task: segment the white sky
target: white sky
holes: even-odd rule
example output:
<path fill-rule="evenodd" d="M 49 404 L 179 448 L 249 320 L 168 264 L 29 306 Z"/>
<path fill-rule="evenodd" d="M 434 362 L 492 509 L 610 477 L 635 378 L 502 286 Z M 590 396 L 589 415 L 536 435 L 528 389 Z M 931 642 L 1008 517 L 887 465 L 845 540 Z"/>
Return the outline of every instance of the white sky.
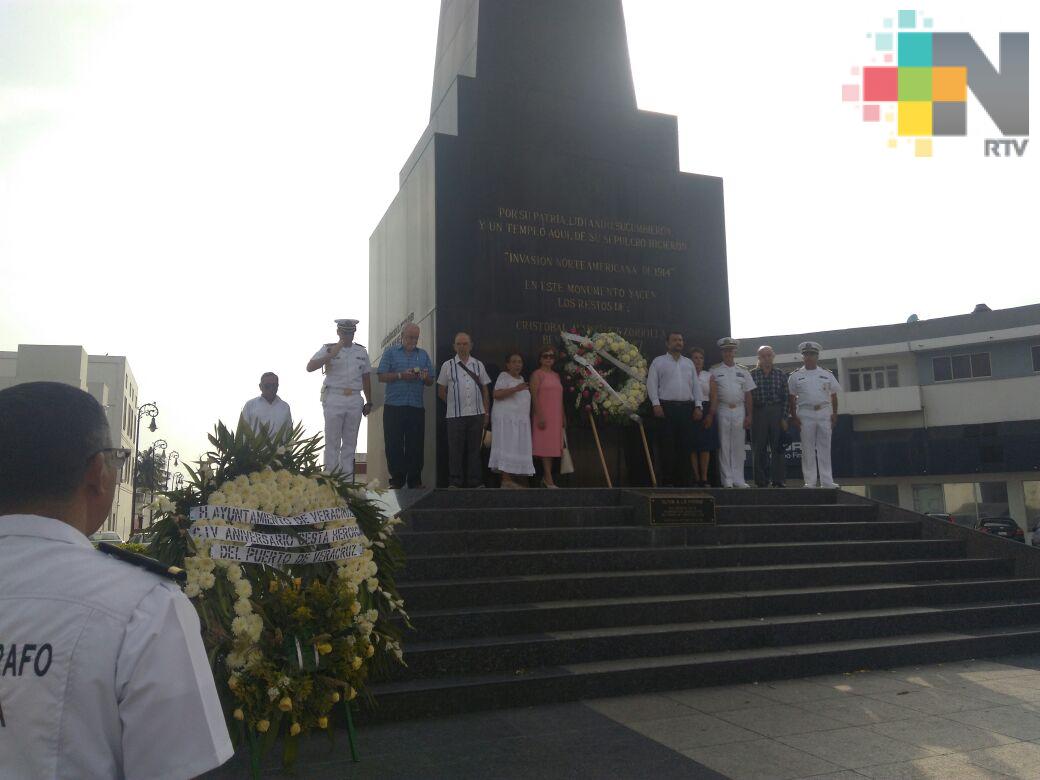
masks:
<path fill-rule="evenodd" d="M 397 174 L 428 120 L 439 2 L 435 0 L 218 2 L 0 0 L 0 351 L 25 343 L 83 344 L 90 353 L 127 355 L 140 387 L 140 399 L 160 404 L 159 436 L 191 459 L 207 446 L 204 437 L 218 418 L 233 422 L 265 369 L 280 373 L 281 393 L 312 432 L 321 432 L 320 374 L 305 374 L 306 360 L 333 332 L 333 317 L 360 317 L 358 340 L 368 345 L 368 238 L 397 190 Z M 627 0 L 625 7 L 639 107 L 679 115 L 682 169 L 725 177 L 732 327 L 736 336 L 810 331 L 903 321 L 912 312 L 926 318 L 969 312 L 978 301 L 1000 308 L 1040 302 L 1036 205 L 1040 148 L 1029 148 L 1023 159 L 984 158 L 983 139 L 1001 135 L 970 95 L 967 139 L 937 139 L 932 159 L 915 159 L 910 147 L 886 148 L 887 127 L 859 122 L 858 106 L 841 103 L 841 83 L 853 83 L 850 66 L 871 64 L 873 42 L 865 37 L 901 6 L 886 2 L 717 3 L 698 0 Z M 945 1 L 917 8 L 941 30 L 970 32 L 996 64 L 998 31 L 1040 31 L 1040 3 Z"/>

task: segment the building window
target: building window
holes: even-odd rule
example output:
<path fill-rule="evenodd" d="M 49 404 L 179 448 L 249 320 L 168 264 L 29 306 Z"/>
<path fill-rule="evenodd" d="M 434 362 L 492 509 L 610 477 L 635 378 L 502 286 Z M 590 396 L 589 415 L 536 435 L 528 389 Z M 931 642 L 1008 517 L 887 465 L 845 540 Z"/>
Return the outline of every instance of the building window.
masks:
<path fill-rule="evenodd" d="M 935 382 L 985 377 L 991 376 L 991 366 L 989 352 L 976 353 L 937 357 L 933 358 L 933 378 Z"/>
<path fill-rule="evenodd" d="M 1040 372 L 1040 346 L 1035 346 L 1031 347 L 1032 359 L 1033 372 Z"/>
<path fill-rule="evenodd" d="M 899 504 L 899 495 L 898 486 L 894 484 L 878 484 L 867 486 L 867 497 L 873 500 L 898 506 Z"/>
<path fill-rule="evenodd" d="M 943 486 L 939 484 L 914 484 L 912 487 L 914 511 L 924 514 L 929 513 L 941 513 L 945 511 L 945 506 L 943 498 Z"/>
<path fill-rule="evenodd" d="M 876 367 L 861 367 L 848 369 L 848 386 L 850 391 L 867 391 L 875 389 L 898 387 L 898 367 L 894 365 Z"/>

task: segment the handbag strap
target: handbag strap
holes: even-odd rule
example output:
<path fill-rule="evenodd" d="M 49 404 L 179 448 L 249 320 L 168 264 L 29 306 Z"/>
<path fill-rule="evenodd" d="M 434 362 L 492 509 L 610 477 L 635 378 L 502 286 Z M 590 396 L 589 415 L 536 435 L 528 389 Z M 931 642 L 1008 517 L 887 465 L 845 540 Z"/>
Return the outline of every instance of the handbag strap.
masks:
<path fill-rule="evenodd" d="M 474 382 L 475 382 L 479 389 L 481 385 L 478 375 L 467 366 L 460 361 L 456 364 L 465 371 Z"/>

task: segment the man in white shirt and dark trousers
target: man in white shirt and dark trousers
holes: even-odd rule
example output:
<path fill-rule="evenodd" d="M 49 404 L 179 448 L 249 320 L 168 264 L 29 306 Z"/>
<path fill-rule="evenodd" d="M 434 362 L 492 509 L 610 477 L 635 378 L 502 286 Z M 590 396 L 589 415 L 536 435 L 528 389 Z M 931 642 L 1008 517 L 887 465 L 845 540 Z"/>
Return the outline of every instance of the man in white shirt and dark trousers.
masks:
<path fill-rule="evenodd" d="M 471 356 L 472 342 L 468 334 L 461 332 L 455 336 L 454 345 L 457 354 L 442 364 L 437 381 L 439 398 L 447 404 L 446 421 L 449 461 L 449 488 L 482 488 L 481 439 L 489 421 L 489 391 L 490 379 L 482 362 Z"/>
<path fill-rule="evenodd" d="M 6 659 L 0 679 L 0 778 L 186 778 L 199 776 L 227 761 L 234 753 L 201 636 L 198 614 L 172 577 L 178 575 L 154 561 L 116 548 L 95 551 L 87 537 L 106 522 L 131 451 L 112 447 L 105 411 L 91 395 L 71 385 L 36 381 L 0 390 L 0 646 Z"/>
<path fill-rule="evenodd" d="M 719 462 L 721 479 L 723 487 L 749 488 L 744 475 L 746 452 L 745 445 L 746 433 L 752 426 L 753 405 L 751 392 L 756 386 L 749 371 L 745 367 L 735 364 L 734 360 L 739 341 L 726 336 L 717 342 L 722 354 L 723 362 L 712 367 L 711 374 L 716 386 L 716 396 L 710 408 L 706 423 L 709 427 L 715 417 L 719 426 L 720 444 Z"/>
<path fill-rule="evenodd" d="M 686 465 L 690 462 L 693 473 L 697 473 L 695 445 L 696 431 L 695 425 L 702 418 L 700 385 L 696 380 L 696 369 L 692 361 L 683 355 L 684 341 L 683 334 L 673 330 L 666 335 L 667 352 L 655 358 L 648 369 L 647 389 L 655 417 L 663 419 L 668 462 L 662 471 L 667 475 L 665 485 L 680 487 L 686 484 Z"/>
<path fill-rule="evenodd" d="M 802 468 L 805 487 L 817 487 L 817 479 L 822 488 L 837 488 L 832 475 L 831 458 L 831 443 L 832 431 L 837 422 L 838 399 L 836 394 L 842 390 L 837 380 L 831 372 L 818 366 L 818 359 L 821 348 L 818 342 L 807 341 L 800 344 L 799 349 L 803 357 L 803 367 L 791 373 L 788 381 L 791 417 L 793 424 L 801 429 L 801 446 Z"/>
<path fill-rule="evenodd" d="M 272 372 L 266 372 L 261 376 L 259 385 L 261 395 L 249 401 L 244 405 L 241 416 L 256 434 L 265 429 L 270 438 L 288 438 L 293 428 L 290 405 L 277 395 L 279 384 L 279 377 Z"/>

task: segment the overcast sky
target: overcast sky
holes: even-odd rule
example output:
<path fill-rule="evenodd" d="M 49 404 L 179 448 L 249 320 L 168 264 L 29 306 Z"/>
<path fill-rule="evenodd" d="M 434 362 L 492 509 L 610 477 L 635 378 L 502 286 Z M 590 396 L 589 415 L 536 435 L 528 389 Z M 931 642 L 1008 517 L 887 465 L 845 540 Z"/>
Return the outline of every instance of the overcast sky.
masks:
<path fill-rule="evenodd" d="M 439 2 L 433 0 L 246 2 L 65 2 L 0 0 L 0 351 L 22 343 L 81 344 L 91 353 L 128 355 L 143 400 L 160 404 L 159 435 L 193 458 L 218 417 L 233 422 L 265 369 L 281 374 L 281 394 L 314 433 L 321 431 L 320 376 L 303 371 L 310 354 L 333 336 L 333 317 L 361 318 L 358 341 L 368 344 L 368 238 L 397 190 L 397 175 L 428 119 Z M 1037 218 L 1039 147 L 1019 159 L 984 158 L 983 139 L 1001 135 L 970 95 L 967 138 L 937 139 L 933 158 L 917 159 L 906 142 L 888 149 L 889 125 L 862 123 L 859 106 L 841 102 L 841 85 L 856 81 L 849 68 L 873 63 L 873 33 L 901 6 L 883 2 L 724 3 L 689 0 L 628 0 L 625 9 L 639 107 L 678 115 L 683 170 L 724 176 L 733 331 L 737 336 L 833 329 L 966 313 L 978 302 L 1001 308 L 1040 302 Z M 998 32 L 1040 30 L 1040 3 L 944 1 L 919 10 L 940 30 L 971 32 L 996 65 Z"/>

